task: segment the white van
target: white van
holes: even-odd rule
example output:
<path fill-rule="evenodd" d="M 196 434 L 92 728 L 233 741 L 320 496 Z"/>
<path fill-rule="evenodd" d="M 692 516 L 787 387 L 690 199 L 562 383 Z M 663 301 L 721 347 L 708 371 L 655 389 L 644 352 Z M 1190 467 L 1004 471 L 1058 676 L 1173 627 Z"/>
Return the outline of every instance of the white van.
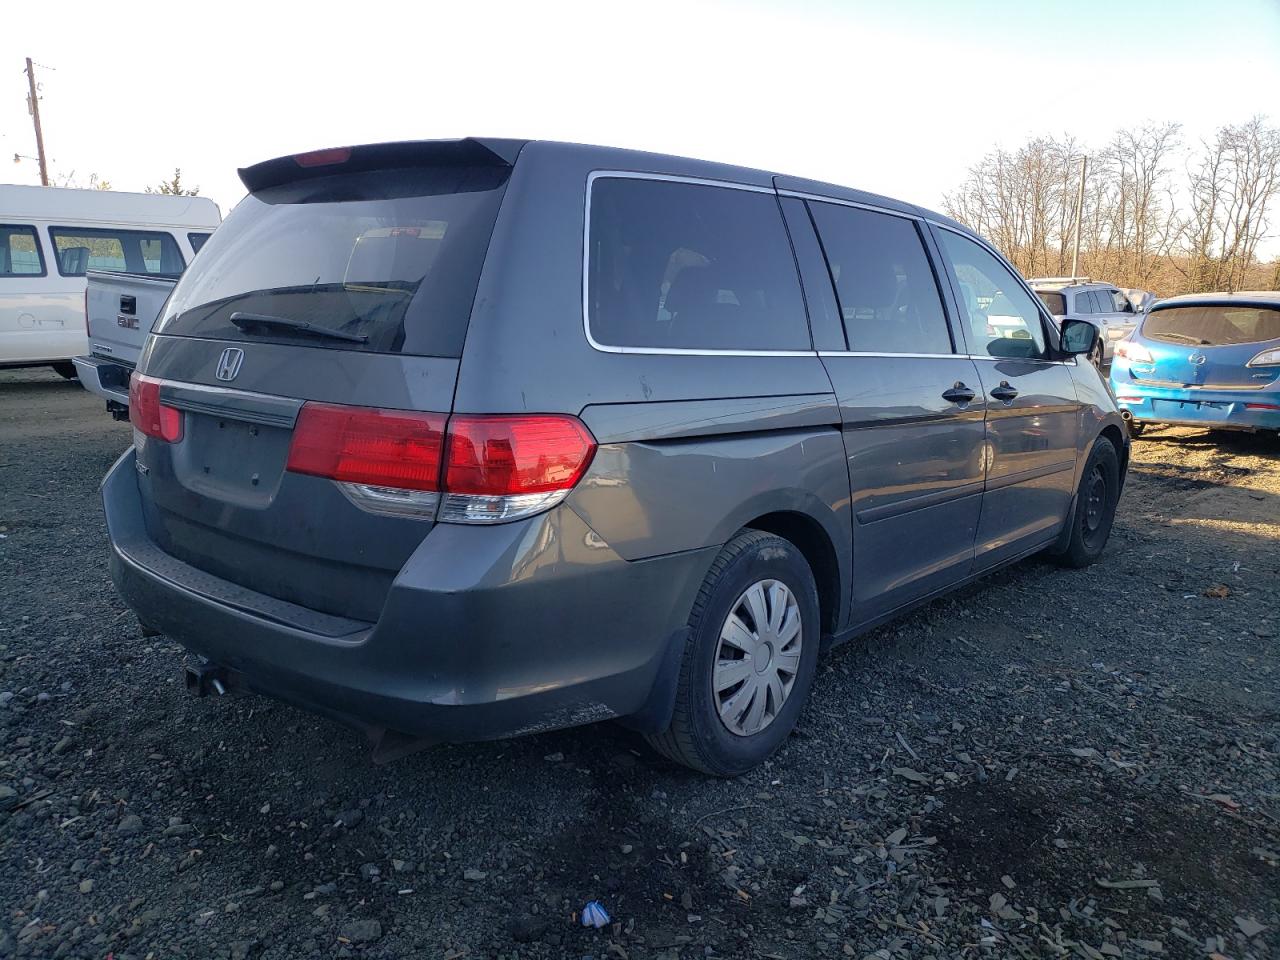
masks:
<path fill-rule="evenodd" d="M 88 353 L 84 300 L 87 269 L 109 270 L 161 277 L 177 277 L 222 219 L 216 203 L 207 198 L 0 184 L 0 368 L 49 365 L 66 378 L 76 375 L 71 358 Z"/>

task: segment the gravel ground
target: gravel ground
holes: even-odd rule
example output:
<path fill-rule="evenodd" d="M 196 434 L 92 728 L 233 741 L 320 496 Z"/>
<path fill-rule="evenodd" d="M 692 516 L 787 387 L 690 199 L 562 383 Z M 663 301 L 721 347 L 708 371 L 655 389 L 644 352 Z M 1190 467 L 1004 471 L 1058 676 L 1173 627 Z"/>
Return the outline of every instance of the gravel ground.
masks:
<path fill-rule="evenodd" d="M 1270 957 L 1280 950 L 1280 664 L 1277 649 L 1280 524 L 1280 443 L 1273 438 L 1156 430 L 1138 443 L 1120 515 L 1104 562 L 1081 572 L 1026 561 L 826 657 L 798 736 L 766 767 L 734 782 L 707 781 L 657 759 L 633 736 L 612 724 L 500 743 L 439 747 L 385 767 L 372 766 L 364 740 L 340 726 L 256 697 L 195 700 L 181 690 L 182 650 L 164 638 L 145 639 L 109 584 L 97 482 L 130 438 L 82 389 L 39 371 L 0 375 L 0 956 L 105 958 L 302 957 L 457 958 L 1148 957 Z M 615 921 L 599 932 L 574 924 L 574 912 L 598 897 Z"/>

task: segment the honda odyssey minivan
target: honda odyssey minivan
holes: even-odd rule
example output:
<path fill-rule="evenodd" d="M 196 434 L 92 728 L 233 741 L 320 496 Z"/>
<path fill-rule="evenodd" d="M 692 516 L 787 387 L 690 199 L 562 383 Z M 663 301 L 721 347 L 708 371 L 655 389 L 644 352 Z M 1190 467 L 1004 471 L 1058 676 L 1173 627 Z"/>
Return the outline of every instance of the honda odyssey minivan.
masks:
<path fill-rule="evenodd" d="M 1044 550 L 1077 567 L 1097 560 L 1108 538 L 1128 459 L 1128 434 L 1098 370 L 1077 358 L 1096 346 L 1096 328 L 1079 320 L 1055 326 L 1035 294 L 995 250 L 960 224 L 910 204 L 827 184 L 676 157 L 557 143 L 470 139 L 357 146 L 282 157 L 240 171 L 248 192 L 176 286 L 130 384 L 134 443 L 103 481 L 115 584 L 147 628 L 164 632 L 200 657 L 187 678 L 196 691 L 248 688 L 345 720 L 375 734 L 385 757 L 411 743 L 507 737 L 619 717 L 672 759 L 715 775 L 737 775 L 771 755 L 797 723 L 823 649 L 1001 566 Z"/>

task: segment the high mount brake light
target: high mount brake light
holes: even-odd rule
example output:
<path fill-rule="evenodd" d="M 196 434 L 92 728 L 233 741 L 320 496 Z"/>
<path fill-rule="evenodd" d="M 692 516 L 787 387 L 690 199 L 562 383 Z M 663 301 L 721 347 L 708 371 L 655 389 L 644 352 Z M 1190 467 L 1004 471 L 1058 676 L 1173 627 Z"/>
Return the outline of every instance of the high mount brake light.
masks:
<path fill-rule="evenodd" d="M 287 464 L 289 470 L 337 480 L 346 494 L 361 507 L 377 512 L 433 518 L 451 522 L 491 523 L 517 519 L 555 506 L 578 483 L 591 461 L 597 444 L 579 419 L 563 415 L 479 416 L 424 413 L 306 403 L 298 416 Z"/>
<path fill-rule="evenodd" d="M 307 168 L 342 164 L 347 162 L 351 156 L 353 150 L 349 147 L 342 147 L 317 150 L 292 156 L 294 160 L 300 167 Z"/>
<path fill-rule="evenodd" d="M 132 425 L 145 436 L 173 444 L 181 440 L 183 431 L 182 414 L 178 409 L 160 403 L 160 380 L 134 372 L 131 376 L 129 390 L 129 414 Z"/>

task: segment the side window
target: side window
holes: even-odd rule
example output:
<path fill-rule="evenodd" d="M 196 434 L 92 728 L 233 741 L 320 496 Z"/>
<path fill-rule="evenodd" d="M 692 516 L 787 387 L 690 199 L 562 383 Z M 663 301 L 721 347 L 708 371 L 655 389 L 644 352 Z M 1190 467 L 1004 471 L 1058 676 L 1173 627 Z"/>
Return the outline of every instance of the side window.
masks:
<path fill-rule="evenodd" d="M 953 347 L 937 283 L 915 223 L 909 219 L 830 203 L 813 202 L 809 205 L 823 245 L 838 299 L 850 352 L 951 354 Z"/>
<path fill-rule="evenodd" d="M 176 277 L 182 273 L 185 264 L 176 241 L 169 233 L 89 228 L 49 227 L 49 232 L 55 248 L 59 273 L 64 276 L 82 276 L 89 269 L 127 272 Z"/>
<path fill-rule="evenodd" d="M 1096 312 L 1095 304 L 1090 291 L 1077 291 L 1074 293 L 1075 315 L 1088 315 Z"/>
<path fill-rule="evenodd" d="M 188 232 L 187 237 L 194 253 L 198 253 L 210 236 L 210 233 L 196 232 Z"/>
<path fill-rule="evenodd" d="M 1091 291 L 1089 295 L 1093 305 L 1093 312 L 1098 314 L 1112 312 L 1111 299 L 1101 291 Z"/>
<path fill-rule="evenodd" d="M 591 187 L 588 250 L 587 314 L 591 337 L 601 345 L 656 349 L 769 350 L 810 350 L 811 340 L 795 263 L 774 194 L 681 182 L 601 176 Z"/>
<path fill-rule="evenodd" d="M 31 226 L 0 224 L 0 277 L 37 277 L 45 275 L 44 263 L 35 228 Z"/>
<path fill-rule="evenodd" d="M 1042 358 L 1046 356 L 1046 341 L 1038 301 L 1024 290 L 1011 271 L 998 259 L 978 243 L 950 230 L 938 229 L 937 234 L 959 284 L 960 300 L 965 311 L 970 332 L 970 347 L 974 353 L 1004 358 Z"/>
<path fill-rule="evenodd" d="M 1134 308 L 1127 296 L 1120 291 L 1114 289 L 1109 291 L 1110 297 L 1113 302 L 1110 312 L 1127 313 L 1134 313 Z"/>

